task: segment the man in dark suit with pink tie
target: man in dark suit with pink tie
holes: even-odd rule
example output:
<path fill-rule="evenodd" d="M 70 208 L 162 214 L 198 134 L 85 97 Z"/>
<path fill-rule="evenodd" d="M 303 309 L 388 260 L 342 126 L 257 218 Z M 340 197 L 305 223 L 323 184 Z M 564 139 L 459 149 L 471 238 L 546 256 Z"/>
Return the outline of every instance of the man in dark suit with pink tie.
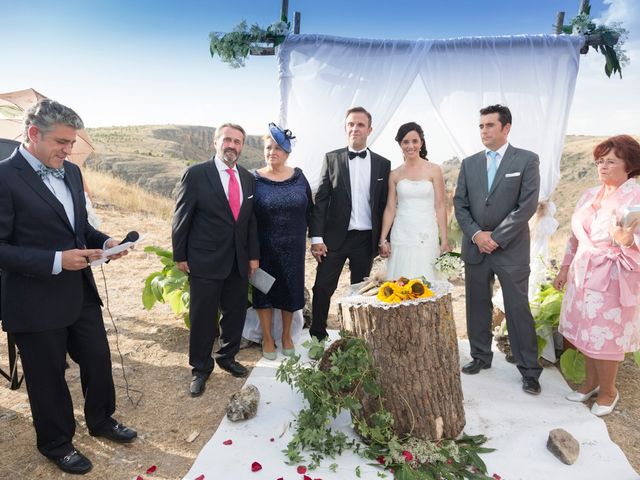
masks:
<path fill-rule="evenodd" d="M 190 329 L 189 362 L 192 367 L 191 396 L 199 396 L 205 391 L 205 384 L 215 365 L 211 355 L 215 338 L 220 336 L 220 347 L 215 353 L 215 363 L 236 377 L 245 377 L 248 370 L 234 359 L 239 350 L 247 306 L 248 278 L 259 265 L 259 248 L 256 219 L 253 210 L 255 178 L 245 169 L 237 164 L 246 137 L 244 129 L 239 125 L 227 123 L 217 129 L 214 136 L 215 154 L 211 160 L 188 168 L 180 183 L 172 229 L 173 256 L 178 268 L 189 275 L 190 289 Z"/>

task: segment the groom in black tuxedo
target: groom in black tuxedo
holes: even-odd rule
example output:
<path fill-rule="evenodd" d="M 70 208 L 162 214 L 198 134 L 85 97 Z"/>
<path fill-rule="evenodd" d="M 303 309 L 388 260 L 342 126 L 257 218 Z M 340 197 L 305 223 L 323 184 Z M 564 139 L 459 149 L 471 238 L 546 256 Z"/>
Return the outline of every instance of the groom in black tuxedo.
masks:
<path fill-rule="evenodd" d="M 74 111 L 57 102 L 44 99 L 27 111 L 23 144 L 7 159 L 0 163 L 0 268 L 2 272 L 1 305 L 3 330 L 12 334 L 20 353 L 39 450 L 63 471 L 74 474 L 84 474 L 92 468 L 91 462 L 74 448 L 72 441 L 76 426 L 72 401 L 65 377 L 65 360 L 67 353 L 80 367 L 80 377 L 84 401 L 84 416 L 90 434 L 123 443 L 132 441 L 138 435 L 112 418 L 115 408 L 115 396 L 110 353 L 101 312 L 101 303 L 89 263 L 101 257 L 104 248 L 116 246 L 118 242 L 93 228 L 88 222 L 81 172 L 77 166 L 66 160 L 76 140 L 76 132 L 84 127 L 82 121 Z M 109 258 L 114 259 L 124 255 L 126 251 Z"/>
<path fill-rule="evenodd" d="M 326 153 L 321 173 L 321 180 L 315 196 L 315 204 L 310 226 L 312 241 L 311 252 L 318 263 L 313 293 L 311 335 L 319 339 L 327 337 L 327 320 L 331 297 L 335 290 L 345 262 L 348 258 L 352 284 L 359 283 L 370 273 L 373 259 L 377 253 L 382 217 L 386 205 L 390 162 L 367 148 L 367 139 L 371 132 L 371 114 L 361 107 L 355 107 L 347 110 L 345 122 L 348 143 L 348 147 Z"/>

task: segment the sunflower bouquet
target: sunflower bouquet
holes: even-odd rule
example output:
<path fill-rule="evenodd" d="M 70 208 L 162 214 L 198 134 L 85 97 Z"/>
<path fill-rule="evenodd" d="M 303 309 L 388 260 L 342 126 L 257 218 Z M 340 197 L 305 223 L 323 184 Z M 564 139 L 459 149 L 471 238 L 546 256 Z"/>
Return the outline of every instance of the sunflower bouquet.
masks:
<path fill-rule="evenodd" d="M 394 281 L 388 281 L 383 283 L 379 288 L 376 298 L 386 303 L 399 303 L 405 300 L 412 300 L 422 298 L 428 298 L 434 296 L 434 292 L 430 288 L 430 283 L 424 279 L 409 279 L 402 277 Z"/>

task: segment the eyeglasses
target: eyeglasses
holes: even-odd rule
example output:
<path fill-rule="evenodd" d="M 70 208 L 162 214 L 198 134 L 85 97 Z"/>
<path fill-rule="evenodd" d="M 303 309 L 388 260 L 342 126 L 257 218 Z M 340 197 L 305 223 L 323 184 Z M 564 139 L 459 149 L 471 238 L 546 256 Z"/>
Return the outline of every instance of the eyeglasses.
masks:
<path fill-rule="evenodd" d="M 595 165 L 598 167 L 602 166 L 613 167 L 619 165 L 624 165 L 624 162 L 612 160 L 606 160 L 602 158 L 595 160 Z"/>

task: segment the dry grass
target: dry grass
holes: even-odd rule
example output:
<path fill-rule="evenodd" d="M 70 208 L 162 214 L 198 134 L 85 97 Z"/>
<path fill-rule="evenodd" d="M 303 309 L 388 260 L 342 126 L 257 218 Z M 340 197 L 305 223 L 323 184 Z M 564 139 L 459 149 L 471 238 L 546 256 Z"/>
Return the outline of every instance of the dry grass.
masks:
<path fill-rule="evenodd" d="M 152 214 L 165 220 L 170 220 L 173 214 L 174 204 L 173 200 L 150 192 L 140 187 L 105 173 L 85 167 L 83 171 L 84 178 L 94 204 L 106 206 L 127 212 L 134 213 Z"/>

